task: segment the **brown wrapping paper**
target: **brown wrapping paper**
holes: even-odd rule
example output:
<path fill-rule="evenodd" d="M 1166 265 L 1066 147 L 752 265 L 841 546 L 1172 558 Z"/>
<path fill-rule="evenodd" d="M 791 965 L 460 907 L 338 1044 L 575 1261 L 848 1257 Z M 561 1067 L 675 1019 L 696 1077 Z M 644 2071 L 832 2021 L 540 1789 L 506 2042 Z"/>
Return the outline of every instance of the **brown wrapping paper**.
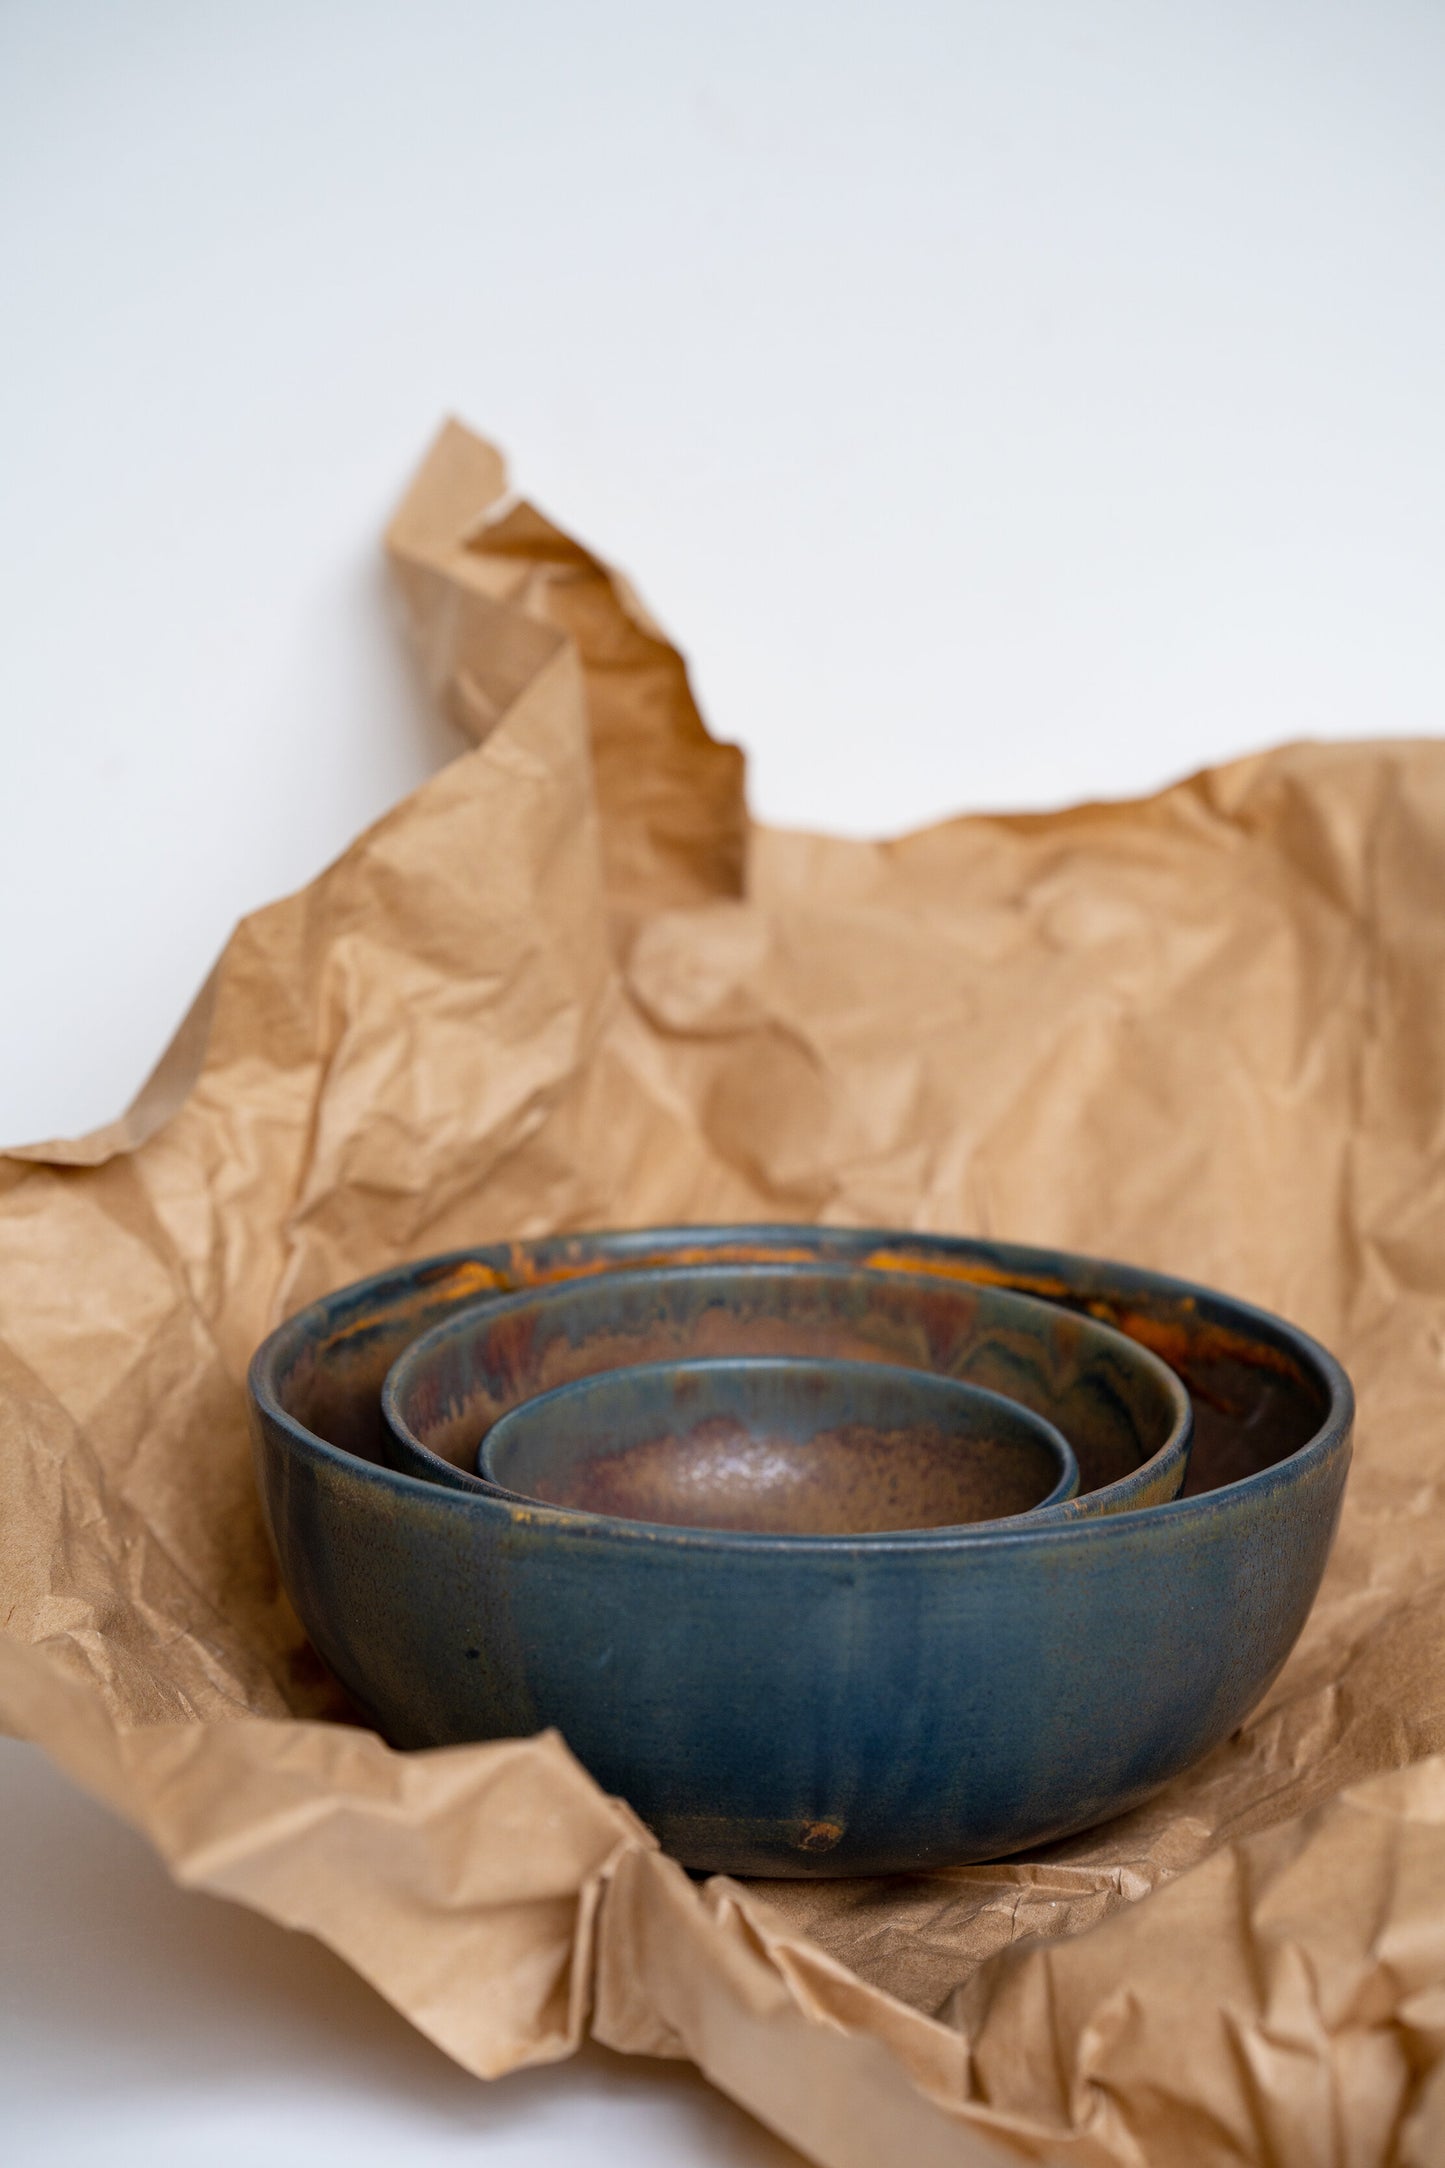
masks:
<path fill-rule="evenodd" d="M 707 737 L 677 654 L 616 575 L 506 491 L 498 456 L 455 425 L 437 440 L 389 538 L 430 683 L 477 744 L 371 830 L 306 891 L 245 921 L 137 1105 L 109 1130 L 0 1161 L 0 1714 L 149 1835 L 176 1876 L 320 1936 L 464 2065 L 485 2076 L 569 2052 L 588 2030 L 622 2050 L 683 2055 L 828 2168 L 986 2161 L 1439 2163 L 1445 2150 L 1445 750 L 1433 743 L 1290 747 L 1201 775 L 1149 801 L 1033 817 L 962 819 L 882 845 L 770 832 L 747 823 L 740 755 Z M 241 1378 L 254 1342 L 297 1303 L 397 1258 L 468 1241 L 594 1225 L 748 1215 L 964 1229 L 1093 1250 L 1215 1282 L 1294 1316 L 1342 1353 L 1360 1389 L 1359 1447 L 1338 1548 L 1302 1644 L 1263 1706 L 1223 1749 L 1136 1814 L 1031 1859 L 900 1881 L 694 1884 L 550 1737 L 402 1757 L 355 1724 L 276 1585 L 251 1481 Z"/>

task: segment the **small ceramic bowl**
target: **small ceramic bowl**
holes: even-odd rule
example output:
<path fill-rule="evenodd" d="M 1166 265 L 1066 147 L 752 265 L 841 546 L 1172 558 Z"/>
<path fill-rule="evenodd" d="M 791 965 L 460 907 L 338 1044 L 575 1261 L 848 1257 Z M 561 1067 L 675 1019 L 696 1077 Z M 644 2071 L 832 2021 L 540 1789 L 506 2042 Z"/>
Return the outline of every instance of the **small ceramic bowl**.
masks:
<path fill-rule="evenodd" d="M 905 1531 L 983 1523 L 1066 1501 L 1078 1490 L 1078 1467 L 1068 1443 L 1053 1426 L 996 1393 L 895 1365 L 753 1357 L 635 1365 L 581 1379 L 523 1402 L 490 1427 L 479 1448 L 476 1472 L 510 1496 L 641 1523 L 821 1536 Z"/>
<path fill-rule="evenodd" d="M 963 1864 L 1049 1843 L 1134 1807 L 1228 1737 L 1265 1693 L 1300 1634 L 1329 1553 L 1349 1465 L 1354 1398 L 1342 1368 L 1314 1339 L 1276 1317 L 1205 1287 L 1104 1260 L 987 1241 L 801 1225 L 742 1225 L 592 1233 L 480 1247 L 394 1267 L 318 1300 L 283 1323 L 258 1350 L 249 1372 L 258 1479 L 285 1586 L 314 1644 L 381 1732 L 403 1748 L 521 1735 L 554 1724 L 604 1788 L 624 1796 L 686 1865 L 747 1875 L 871 1874 Z M 388 1468 L 379 1393 L 389 1367 L 418 1334 L 482 1296 L 634 1266 L 724 1260 L 846 1263 L 857 1277 L 923 1273 L 942 1286 L 1013 1287 L 1103 1319 L 1167 1358 L 1195 1396 L 1196 1438 L 1186 1495 L 1144 1509 L 1070 1518 L 1068 1506 L 977 1529 L 833 1540 L 647 1527 L 502 1498 L 470 1476 L 467 1496 Z"/>
<path fill-rule="evenodd" d="M 452 1488 L 478 1490 L 485 1480 L 472 1473 L 479 1440 L 506 1411 L 558 1385 L 623 1366 L 679 1359 L 763 1355 L 880 1361 L 975 1384 L 1000 1393 L 1058 1427 L 1072 1447 L 1080 1467 L 1080 1494 L 1043 1510 L 1066 1517 L 1090 1517 L 1176 1496 L 1186 1469 L 1192 1423 L 1188 1396 L 1162 1361 L 1104 1324 L 1010 1292 L 901 1273 L 861 1273 L 843 1265 L 733 1263 L 624 1270 L 486 1302 L 447 1318 L 403 1352 L 381 1394 L 394 1466 Z"/>

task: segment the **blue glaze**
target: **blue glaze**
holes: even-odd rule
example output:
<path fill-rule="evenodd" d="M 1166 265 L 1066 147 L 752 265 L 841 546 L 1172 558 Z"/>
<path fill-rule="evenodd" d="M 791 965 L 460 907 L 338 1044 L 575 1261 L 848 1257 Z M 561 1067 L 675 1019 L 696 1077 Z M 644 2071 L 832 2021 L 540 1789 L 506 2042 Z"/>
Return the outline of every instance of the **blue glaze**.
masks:
<path fill-rule="evenodd" d="M 845 1264 L 732 1262 L 612 1270 L 485 1301 L 444 1318 L 401 1355 L 381 1395 L 390 1434 L 385 1456 L 403 1471 L 471 1491 L 476 1441 L 507 1409 L 561 1383 L 623 1365 L 698 1355 L 789 1354 L 883 1360 L 997 1390 L 1059 1427 L 1080 1463 L 1080 1495 L 1050 1511 L 1069 1517 L 1111 1512 L 1176 1496 L 1184 1475 L 1192 1432 L 1191 1404 L 1179 1381 L 1157 1357 L 1103 1323 L 1014 1292 L 902 1271 L 858 1271 Z"/>
<path fill-rule="evenodd" d="M 287 1589 L 320 1652 L 390 1738 L 403 1747 L 520 1734 L 554 1723 L 603 1786 L 626 1797 L 686 1864 L 744 1874 L 856 1874 L 939 1867 L 1040 1845 L 1134 1806 L 1229 1735 L 1268 1688 L 1300 1632 L 1329 1552 L 1349 1462 L 1353 1398 L 1343 1371 L 1309 1336 L 1230 1298 L 1128 1267 L 995 1243 L 782 1226 L 671 1230 L 501 1246 L 396 1269 L 310 1306 L 267 1340 L 250 1371 L 259 1478 Z M 1024 1286 L 1105 1316 L 1163 1348 L 1198 1397 L 1190 1497 L 1109 1516 L 850 1542 L 644 1528 L 447 1488 L 378 1466 L 380 1381 L 403 1346 L 483 1287 L 697 1253 L 876 1261 Z"/>
<path fill-rule="evenodd" d="M 479 1447 L 476 1472 L 512 1497 L 658 1524 L 833 1536 L 977 1524 L 1065 1502 L 1078 1491 L 1078 1462 L 1058 1429 L 999 1394 L 904 1367 L 846 1360 L 747 1357 L 642 1364 L 582 1378 L 522 1402 L 490 1427 Z M 411 1376 L 424 1387 L 424 1363 Z"/>

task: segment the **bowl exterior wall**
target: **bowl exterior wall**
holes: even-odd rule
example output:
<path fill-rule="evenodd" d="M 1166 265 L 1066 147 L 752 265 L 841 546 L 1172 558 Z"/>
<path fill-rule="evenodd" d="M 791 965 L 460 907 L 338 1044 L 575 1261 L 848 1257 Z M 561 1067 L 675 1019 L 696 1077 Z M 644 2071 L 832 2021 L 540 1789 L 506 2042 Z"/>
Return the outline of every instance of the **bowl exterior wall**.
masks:
<path fill-rule="evenodd" d="M 1048 1842 L 1134 1806 L 1227 1737 L 1268 1687 L 1301 1630 L 1329 1550 L 1344 1481 L 1340 1458 L 1267 1500 L 1225 1493 L 1171 1522 L 1161 1509 L 984 1547 L 863 1553 L 847 1544 L 718 1552 L 666 1532 L 664 1541 L 561 1528 L 547 1515 L 513 1517 L 504 1504 L 388 1479 L 380 1470 L 297 1453 L 290 1437 L 262 1417 L 256 1442 L 268 1517 L 291 1598 L 319 1651 L 387 1738 L 403 1748 L 526 1734 L 554 1725 L 603 1787 L 626 1798 L 686 1866 L 741 1875 L 866 1874 L 965 1864 Z"/>

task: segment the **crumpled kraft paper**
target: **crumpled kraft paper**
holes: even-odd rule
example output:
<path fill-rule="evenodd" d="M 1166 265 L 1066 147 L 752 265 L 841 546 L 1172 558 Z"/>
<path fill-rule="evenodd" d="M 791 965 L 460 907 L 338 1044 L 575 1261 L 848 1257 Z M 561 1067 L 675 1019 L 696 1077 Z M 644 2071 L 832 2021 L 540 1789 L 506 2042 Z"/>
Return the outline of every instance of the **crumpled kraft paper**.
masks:
<path fill-rule="evenodd" d="M 437 439 L 389 540 L 428 679 L 477 744 L 375 826 L 307 890 L 244 921 L 137 1104 L 104 1132 L 10 1153 L 0 1175 L 0 1713 L 150 1836 L 176 1876 L 321 1936 L 460 2062 L 485 2075 L 568 2053 L 588 2030 L 622 2050 L 683 2055 L 828 2168 L 987 2161 L 1428 2164 L 1445 2160 L 1445 751 L 1429 742 L 1289 747 L 1208 772 L 1144 802 L 964 820 L 877 845 L 774 832 L 747 822 L 740 755 L 706 735 L 678 655 L 617 576 L 507 491 L 498 455 L 454 424 Z M 324 1289 L 411 1253 L 588 1225 L 771 1216 L 970 1230 L 1109 1253 L 1219 1284 L 1297 1318 L 1342 1354 L 1360 1390 L 1358 1450 L 1337 1551 L 1300 1647 L 1261 1708 L 1227 1745 L 1137 1813 L 1029 1859 L 916 1878 L 845 1883 L 695 1884 L 550 1736 L 404 1757 L 363 1729 L 306 1645 L 275 1578 L 251 1481 L 241 1378 L 253 1344 L 285 1313 Z"/>

